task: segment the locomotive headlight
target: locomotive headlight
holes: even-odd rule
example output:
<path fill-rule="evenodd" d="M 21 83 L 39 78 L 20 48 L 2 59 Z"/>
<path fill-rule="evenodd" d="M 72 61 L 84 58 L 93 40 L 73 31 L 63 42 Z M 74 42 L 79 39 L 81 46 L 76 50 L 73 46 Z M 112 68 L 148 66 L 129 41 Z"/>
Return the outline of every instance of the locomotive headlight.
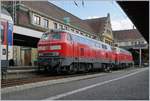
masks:
<path fill-rule="evenodd" d="M 57 52 L 53 52 L 53 56 L 59 56 L 59 53 Z"/>
<path fill-rule="evenodd" d="M 61 49 L 61 45 L 53 45 L 49 47 L 51 48 L 49 49 L 54 50 L 60 50 Z"/>
<path fill-rule="evenodd" d="M 42 50 L 48 50 L 50 48 L 47 46 L 38 46 L 38 50 L 44 51 Z"/>
<path fill-rule="evenodd" d="M 44 50 L 44 47 L 42 46 L 38 46 L 38 50 Z"/>
<path fill-rule="evenodd" d="M 41 53 L 39 53 L 39 56 L 43 56 L 43 54 Z"/>

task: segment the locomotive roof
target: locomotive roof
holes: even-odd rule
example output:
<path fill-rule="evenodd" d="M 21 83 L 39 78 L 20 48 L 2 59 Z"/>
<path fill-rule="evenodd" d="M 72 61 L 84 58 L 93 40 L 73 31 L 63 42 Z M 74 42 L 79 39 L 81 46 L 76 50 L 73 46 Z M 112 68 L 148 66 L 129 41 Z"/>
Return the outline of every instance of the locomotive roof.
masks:
<path fill-rule="evenodd" d="M 99 43 L 107 46 L 107 50 L 112 50 L 110 45 L 101 41 L 100 41 L 90 38 L 86 36 L 80 35 L 82 34 L 77 34 L 64 29 L 63 30 L 59 29 L 51 29 L 45 33 L 52 32 L 65 32 L 78 36 L 91 40 L 97 43 Z"/>
<path fill-rule="evenodd" d="M 111 46 L 109 45 L 108 44 L 101 41 L 96 40 L 88 37 L 86 36 L 82 36 L 84 35 L 74 33 L 64 29 L 63 30 L 59 29 L 51 29 L 48 31 L 46 32 L 65 32 L 69 33 L 82 37 L 92 40 L 96 42 L 102 42 L 100 43 L 108 46 Z"/>

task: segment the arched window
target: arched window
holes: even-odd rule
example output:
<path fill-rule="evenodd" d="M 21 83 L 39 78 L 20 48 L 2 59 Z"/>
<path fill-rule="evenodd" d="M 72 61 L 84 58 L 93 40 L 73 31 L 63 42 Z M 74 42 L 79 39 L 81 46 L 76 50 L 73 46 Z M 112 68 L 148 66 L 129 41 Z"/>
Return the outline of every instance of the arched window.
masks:
<path fill-rule="evenodd" d="M 54 23 L 54 29 L 57 29 L 58 28 L 57 23 Z"/>

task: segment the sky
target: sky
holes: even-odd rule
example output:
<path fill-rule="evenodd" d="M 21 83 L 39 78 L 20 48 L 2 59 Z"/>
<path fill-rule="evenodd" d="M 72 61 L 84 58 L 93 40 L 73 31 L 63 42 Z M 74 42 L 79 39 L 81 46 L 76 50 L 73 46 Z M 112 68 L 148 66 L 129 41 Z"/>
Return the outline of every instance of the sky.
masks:
<path fill-rule="evenodd" d="M 124 12 L 116 2 L 117 1 L 105 0 L 106 1 L 102 0 L 83 0 L 84 1 L 84 5 L 82 5 L 82 0 L 53 0 L 49 0 L 49 2 L 50 2 L 61 8 L 70 13 L 80 18 L 81 19 L 89 19 L 93 18 L 106 17 L 108 12 L 109 14 L 110 12 L 111 23 L 113 31 L 114 30 L 118 30 L 131 29 L 133 28 L 133 24 Z M 75 5 L 74 1 L 77 3 Z"/>

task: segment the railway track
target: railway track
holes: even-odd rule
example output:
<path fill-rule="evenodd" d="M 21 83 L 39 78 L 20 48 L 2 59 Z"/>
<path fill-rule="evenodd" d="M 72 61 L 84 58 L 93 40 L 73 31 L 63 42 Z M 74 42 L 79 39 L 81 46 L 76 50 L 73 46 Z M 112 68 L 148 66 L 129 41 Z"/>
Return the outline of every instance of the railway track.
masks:
<path fill-rule="evenodd" d="M 37 76 L 37 77 L 28 78 L 20 79 L 12 79 L 2 80 L 1 85 L 2 88 L 14 86 L 21 85 L 29 83 L 33 83 L 42 81 L 51 80 L 55 79 L 64 78 L 64 76 L 55 76 L 45 77 L 41 77 Z"/>
<path fill-rule="evenodd" d="M 39 82 L 43 81 L 52 80 L 64 78 L 66 78 L 78 76 L 86 75 L 100 73 L 98 72 L 91 72 L 87 73 L 81 73 L 83 74 L 79 73 L 70 75 L 64 74 L 66 75 L 61 74 L 59 75 L 49 74 L 45 74 L 41 75 L 43 74 L 37 75 L 35 75 L 35 76 L 31 78 L 27 78 L 15 79 L 7 79 L 1 80 L 1 88 L 9 87 L 21 85 L 31 83 Z"/>
<path fill-rule="evenodd" d="M 26 84 L 31 83 L 39 82 L 43 81 L 52 80 L 64 78 L 74 77 L 79 76 L 87 75 L 99 73 L 103 73 L 99 71 L 91 71 L 93 72 L 84 73 L 70 74 L 71 75 L 67 74 L 61 74 L 55 75 L 57 74 L 42 73 L 37 74 L 34 76 L 30 78 L 26 78 L 16 79 L 7 79 L 1 80 L 1 88 L 3 88 L 15 86 Z M 134 68 L 126 68 L 126 70 L 130 70 Z M 124 70 L 123 68 L 122 70 Z"/>

